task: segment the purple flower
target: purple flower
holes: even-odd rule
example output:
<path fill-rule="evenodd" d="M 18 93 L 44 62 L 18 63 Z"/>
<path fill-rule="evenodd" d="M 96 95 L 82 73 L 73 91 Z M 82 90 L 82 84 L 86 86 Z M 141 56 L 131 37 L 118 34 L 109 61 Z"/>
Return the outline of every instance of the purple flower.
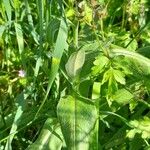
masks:
<path fill-rule="evenodd" d="M 18 72 L 18 76 L 21 77 L 25 77 L 26 74 L 24 70 L 19 70 Z"/>

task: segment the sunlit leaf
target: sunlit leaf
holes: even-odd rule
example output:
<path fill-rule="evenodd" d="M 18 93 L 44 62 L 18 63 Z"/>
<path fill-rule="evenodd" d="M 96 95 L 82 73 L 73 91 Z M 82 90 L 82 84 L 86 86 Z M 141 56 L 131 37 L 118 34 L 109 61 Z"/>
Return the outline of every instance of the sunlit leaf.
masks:
<path fill-rule="evenodd" d="M 92 74 L 95 75 L 100 74 L 103 70 L 104 67 L 108 64 L 109 60 L 106 56 L 100 55 L 100 57 L 99 55 L 93 63 L 94 65 L 92 68 Z"/>
<path fill-rule="evenodd" d="M 3 0 L 3 1 L 5 8 L 8 20 L 11 21 L 12 14 L 11 5 L 9 0 Z"/>
<path fill-rule="evenodd" d="M 96 107 L 92 104 L 85 102 L 81 101 L 83 100 L 76 97 L 73 97 L 69 95 L 61 99 L 60 100 L 57 107 L 57 112 L 58 118 L 60 122 L 62 131 L 63 134 L 68 148 L 71 149 L 81 150 L 80 149 L 88 150 L 89 146 L 89 139 L 91 135 L 91 133 L 94 128 L 96 122 L 97 116 L 97 114 Z"/>
<path fill-rule="evenodd" d="M 32 150 L 36 149 L 41 150 L 61 150 L 61 148 L 63 144 L 63 139 L 62 134 L 60 129 L 60 125 L 58 123 L 56 119 L 48 118 L 45 123 L 40 133 L 40 134 L 34 143 L 30 145 L 27 149 L 28 150 Z"/>
<path fill-rule="evenodd" d="M 65 66 L 67 73 L 72 79 L 76 77 L 78 75 L 79 75 L 80 72 L 85 60 L 85 51 L 81 50 L 77 51 L 79 52 L 75 52 L 69 57 L 68 61 Z"/>
<path fill-rule="evenodd" d="M 122 48 L 115 48 L 111 50 L 110 49 L 110 54 L 112 57 L 117 56 L 126 56 L 124 57 L 128 58 L 133 61 L 136 60 L 139 64 L 143 65 L 143 67 L 147 68 L 147 71 L 150 72 L 150 59 L 147 58 L 135 52 L 132 52 Z"/>
<path fill-rule="evenodd" d="M 113 74 L 112 75 L 112 70 L 110 69 L 106 71 L 105 70 L 103 77 L 102 84 L 103 84 L 109 80 L 109 79 Z"/>
<path fill-rule="evenodd" d="M 130 123 L 133 127 L 133 129 L 132 129 L 127 132 L 127 136 L 130 138 L 133 138 L 137 132 L 138 133 L 142 135 L 140 136 L 144 139 L 150 138 L 150 118 L 148 117 L 144 117 L 143 119 L 135 120 L 130 121 Z"/>
<path fill-rule="evenodd" d="M 132 98 L 133 98 L 133 94 L 132 94 L 128 91 L 125 89 L 121 89 L 117 91 L 113 97 L 113 100 L 120 104 L 124 104 L 129 103 Z"/>
<path fill-rule="evenodd" d="M 21 55 L 24 49 L 24 44 L 23 37 L 22 28 L 20 24 L 15 23 L 15 27 L 17 39 L 19 51 L 19 52 Z"/>
<path fill-rule="evenodd" d="M 125 84 L 125 77 L 123 76 L 125 76 L 121 71 L 117 70 L 113 70 L 113 73 L 115 80 L 121 84 Z"/>
<path fill-rule="evenodd" d="M 11 144 L 13 139 L 15 135 L 15 133 L 17 130 L 19 123 L 21 117 L 25 107 L 25 99 L 23 91 L 20 95 L 19 94 L 17 98 L 18 102 L 18 106 L 16 107 L 18 107 L 16 112 L 14 120 L 11 128 L 9 138 L 7 140 L 6 147 L 5 145 L 5 150 L 9 150 L 7 149 L 11 150 L 12 149 L 12 145 Z"/>

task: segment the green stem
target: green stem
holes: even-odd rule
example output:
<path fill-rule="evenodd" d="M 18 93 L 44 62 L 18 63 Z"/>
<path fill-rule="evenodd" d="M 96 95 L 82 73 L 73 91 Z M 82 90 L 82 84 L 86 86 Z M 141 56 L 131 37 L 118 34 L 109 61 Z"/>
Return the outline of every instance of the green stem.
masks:
<path fill-rule="evenodd" d="M 125 11 L 126 7 L 124 3 L 123 8 L 122 21 L 122 30 L 124 28 L 125 22 L 125 15 L 126 9 Z"/>
<path fill-rule="evenodd" d="M 101 17 L 100 21 L 100 25 L 102 37 L 103 41 L 104 39 L 104 29 L 103 25 L 104 27 L 103 23 L 103 19 Z"/>

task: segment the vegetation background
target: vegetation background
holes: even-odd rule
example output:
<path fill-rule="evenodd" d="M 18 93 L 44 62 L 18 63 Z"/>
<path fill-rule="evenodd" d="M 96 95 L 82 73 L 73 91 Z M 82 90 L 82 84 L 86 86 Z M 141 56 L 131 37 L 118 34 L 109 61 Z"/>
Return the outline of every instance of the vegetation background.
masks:
<path fill-rule="evenodd" d="M 150 98 L 149 96 L 150 88 L 150 1 L 148 0 L 49 0 L 0 0 L 0 101 L 0 150 L 32 150 L 36 149 L 41 150 L 141 150 L 150 150 Z"/>

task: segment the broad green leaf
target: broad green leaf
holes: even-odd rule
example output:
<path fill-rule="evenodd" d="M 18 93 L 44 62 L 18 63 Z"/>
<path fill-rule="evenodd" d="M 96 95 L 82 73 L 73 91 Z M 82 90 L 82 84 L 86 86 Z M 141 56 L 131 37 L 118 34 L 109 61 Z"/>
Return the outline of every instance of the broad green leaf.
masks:
<path fill-rule="evenodd" d="M 51 150 L 62 150 L 63 145 L 65 147 L 66 147 L 65 144 L 64 140 L 60 126 L 60 125 L 56 128 L 55 129 L 56 134 L 57 133 L 55 136 L 54 132 L 50 138 L 49 137 L 49 142 L 46 150 L 48 149 Z"/>
<path fill-rule="evenodd" d="M 110 69 L 106 71 L 105 71 L 103 76 L 102 83 L 103 84 L 109 80 L 109 79 L 113 74 L 112 75 L 112 70 Z"/>
<path fill-rule="evenodd" d="M 102 86 L 103 84 L 108 82 L 108 91 L 106 96 L 109 98 L 111 96 L 113 96 L 111 95 L 115 93 L 113 92 L 116 92 L 118 88 L 117 85 L 117 83 L 114 77 L 114 71 L 113 73 L 114 69 L 112 68 L 109 69 L 105 72 L 104 73 L 102 81 Z"/>
<path fill-rule="evenodd" d="M 124 142 L 126 135 L 126 131 L 127 127 L 124 125 L 122 128 L 118 129 L 118 130 L 104 145 L 102 146 L 106 148 L 104 149 L 109 149 L 113 147 L 117 146 L 121 143 Z"/>
<path fill-rule="evenodd" d="M 150 59 L 147 58 L 135 52 L 129 51 L 125 49 L 121 48 L 115 48 L 113 49 L 112 49 L 109 51 L 111 56 L 113 57 L 116 56 L 126 56 L 124 57 L 129 58 L 134 61 L 135 59 L 139 64 L 143 65 L 143 67 L 147 68 L 147 70 L 150 74 Z"/>
<path fill-rule="evenodd" d="M 68 61 L 65 66 L 66 70 L 68 75 L 73 79 L 77 76 L 78 76 L 84 63 L 85 59 L 85 51 L 81 50 L 77 51 L 79 52 L 75 52 L 69 57 Z"/>
<path fill-rule="evenodd" d="M 128 91 L 125 89 L 122 89 L 118 90 L 115 94 L 114 96 L 113 94 L 113 100 L 120 104 L 124 104 L 129 103 L 132 98 L 133 98 L 133 94 Z"/>
<path fill-rule="evenodd" d="M 88 97 L 88 96 L 90 89 L 90 88 L 92 84 L 91 80 L 86 80 L 82 82 L 81 82 L 79 86 L 79 92 L 82 96 L 87 97 Z"/>
<path fill-rule="evenodd" d="M 93 63 L 95 59 L 95 56 L 96 58 L 98 54 L 99 56 L 99 51 L 97 51 L 93 48 L 90 52 L 90 49 L 87 50 L 86 47 L 82 46 L 84 47 L 79 50 L 85 50 L 86 54 L 85 61 L 80 73 L 80 77 L 83 79 L 84 77 L 84 79 L 91 75 L 91 70 L 93 66 Z"/>
<path fill-rule="evenodd" d="M 113 73 L 115 80 L 121 84 L 125 84 L 125 76 L 121 71 L 117 70 L 113 70 Z"/>
<path fill-rule="evenodd" d="M 128 123 L 132 124 L 130 125 L 133 126 L 133 129 L 129 130 L 127 133 L 127 137 L 132 138 L 134 137 L 136 133 L 138 133 L 142 135 L 140 136 L 144 139 L 150 138 L 150 118 L 148 117 L 144 117 L 143 119 L 135 120 L 133 120 Z"/>
<path fill-rule="evenodd" d="M 99 56 L 98 56 L 94 62 L 93 61 L 94 67 L 92 67 L 92 74 L 95 75 L 100 74 L 103 70 L 104 67 L 108 64 L 109 60 L 106 56 L 101 55 Z"/>
<path fill-rule="evenodd" d="M 99 48 L 99 43 L 96 41 L 81 41 L 81 46 L 80 50 L 83 50 L 87 52 L 91 52 L 94 56 L 95 53 L 100 51 Z M 94 50 L 94 54 L 93 52 Z M 97 56 L 97 55 L 96 54 L 96 56 Z"/>
<path fill-rule="evenodd" d="M 142 55 L 146 57 L 150 58 L 150 46 L 145 46 L 147 47 L 144 47 L 137 49 L 137 52 Z"/>
<path fill-rule="evenodd" d="M 97 113 L 96 108 L 93 104 L 85 102 L 83 102 L 81 98 L 73 97 L 69 95 L 63 98 L 61 98 L 58 104 L 57 108 L 57 112 L 58 118 L 60 122 L 63 135 L 68 149 L 73 150 L 82 150 L 80 149 L 88 150 L 89 148 L 89 140 L 91 136 L 91 134 L 94 129 L 97 118 Z"/>
<path fill-rule="evenodd" d="M 63 144 L 63 137 L 60 129 L 60 125 L 58 124 L 57 120 L 52 118 L 48 118 L 45 123 L 42 129 L 40 134 L 35 142 L 28 147 L 27 150 L 32 150 L 36 149 L 41 150 L 61 150 L 61 148 Z"/>

